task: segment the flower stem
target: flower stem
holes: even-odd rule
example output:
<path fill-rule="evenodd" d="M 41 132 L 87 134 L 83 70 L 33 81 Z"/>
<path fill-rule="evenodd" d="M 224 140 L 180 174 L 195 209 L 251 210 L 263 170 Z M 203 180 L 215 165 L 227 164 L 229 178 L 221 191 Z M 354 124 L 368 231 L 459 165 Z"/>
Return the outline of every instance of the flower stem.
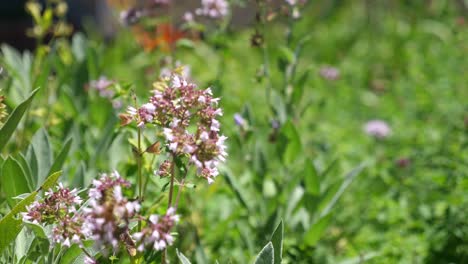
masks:
<path fill-rule="evenodd" d="M 138 151 L 137 156 L 138 174 L 138 180 L 137 178 L 138 184 L 138 196 L 140 201 L 143 201 L 143 190 L 142 171 L 142 156 L 143 154 L 141 148 L 141 130 L 139 127 L 138 132 Z"/>
<path fill-rule="evenodd" d="M 171 176 L 169 192 L 168 203 L 168 208 L 170 208 L 172 204 L 173 191 L 174 187 L 175 173 L 175 154 L 172 154 L 171 172 Z"/>
<path fill-rule="evenodd" d="M 138 128 L 138 133 L 137 152 L 137 158 L 138 174 L 137 178 L 138 186 L 138 199 L 141 204 L 144 198 L 143 195 L 143 189 L 142 170 L 142 161 L 143 153 L 141 149 L 141 130 L 142 129 Z M 140 221 L 139 219 L 137 230 L 141 232 L 142 224 L 141 219 Z"/>

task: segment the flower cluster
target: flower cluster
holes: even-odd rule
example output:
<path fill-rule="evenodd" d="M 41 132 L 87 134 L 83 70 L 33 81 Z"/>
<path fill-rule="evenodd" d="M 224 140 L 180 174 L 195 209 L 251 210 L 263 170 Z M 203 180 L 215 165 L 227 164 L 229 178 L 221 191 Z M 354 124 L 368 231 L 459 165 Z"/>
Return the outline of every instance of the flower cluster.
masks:
<path fill-rule="evenodd" d="M 88 89 L 96 90 L 98 93 L 100 97 L 105 98 L 111 100 L 113 107 L 116 109 L 120 108 L 122 105 L 121 101 L 117 100 L 118 99 L 113 99 L 115 95 L 115 90 L 114 92 L 113 86 L 115 83 L 115 81 L 110 80 L 105 77 L 106 76 L 102 76 L 97 80 L 93 80 L 85 87 Z"/>
<path fill-rule="evenodd" d="M 133 237 L 136 242 L 138 251 L 143 252 L 145 248 L 152 248 L 156 250 L 163 250 L 174 242 L 174 238 L 171 234 L 171 230 L 179 220 L 179 216 L 175 214 L 175 209 L 172 207 L 167 210 L 165 215 L 161 217 L 157 215 L 151 215 L 148 220 L 146 227 L 139 232 L 133 234 Z"/>
<path fill-rule="evenodd" d="M 202 0 L 201 4 L 202 4 L 201 8 L 196 9 L 195 13 L 198 15 L 205 16 L 211 18 L 216 19 L 224 17 L 228 14 L 229 6 L 226 0 Z"/>
<path fill-rule="evenodd" d="M 391 133 L 391 129 L 387 123 L 381 120 L 372 120 L 368 122 L 364 125 L 364 129 L 365 133 L 376 138 L 381 139 L 388 137 Z"/>
<path fill-rule="evenodd" d="M 80 215 L 76 213 L 77 207 L 81 206 L 82 200 L 77 194 L 77 190 L 66 188 L 60 183 L 55 190 L 51 189 L 44 193 L 44 198 L 40 201 L 36 201 L 27 207 L 27 212 L 22 213 L 23 219 L 24 221 L 45 225 L 56 224 L 52 231 L 52 234 L 50 238 L 53 244 L 59 243 L 69 247 L 73 243 L 79 244 L 80 242 L 85 236 L 81 228 L 81 224 L 83 223 L 83 219 Z"/>
<path fill-rule="evenodd" d="M 92 240 L 96 241 L 98 247 L 109 245 L 113 246 L 114 251 L 118 249 L 119 241 L 129 233 L 129 224 L 135 217 L 140 208 L 140 204 L 136 201 L 130 201 L 123 197 L 122 192 L 122 187 L 129 187 L 130 183 L 125 180 L 116 172 L 108 174 L 102 174 L 101 179 L 93 181 L 93 186 L 89 191 L 89 197 L 88 206 L 82 210 L 84 219 L 83 230 Z"/>
<path fill-rule="evenodd" d="M 129 251 L 136 252 L 136 248 L 140 251 L 150 247 L 156 250 L 161 250 L 172 244 L 174 239 L 170 232 L 179 220 L 179 216 L 175 214 L 175 209 L 170 207 L 164 216 L 151 215 L 141 231 L 133 234 L 130 225 L 145 218 L 139 215 L 140 203 L 136 201 L 130 201 L 123 196 L 122 189 L 130 187 L 130 183 L 123 178 L 115 171 L 108 174 L 104 173 L 98 180 L 94 180 L 92 186 L 88 191 L 89 199 L 84 207 L 78 209 L 83 200 L 78 196 L 76 189 L 71 190 L 60 184 L 53 190 L 45 192 L 44 197 L 28 206 L 26 212 L 22 214 L 22 221 L 52 227 L 52 233 L 50 237 L 52 245 L 59 244 L 66 247 L 76 244 L 82 247 L 85 240 L 93 240 L 97 248 L 101 251 L 103 255 L 107 255 L 109 249 L 116 253 L 121 246 L 125 246 Z M 98 263 L 91 256 L 87 256 L 85 263 Z"/>
<path fill-rule="evenodd" d="M 166 140 L 166 145 L 172 155 L 189 158 L 191 164 L 195 165 L 197 169 L 198 175 L 207 179 L 210 184 L 218 174 L 217 166 L 220 162 L 224 162 L 227 155 L 225 143 L 226 137 L 220 134 L 220 123 L 216 118 L 223 115 L 222 111 L 218 106 L 219 98 L 214 98 L 210 88 L 203 90 L 198 90 L 195 84 L 189 82 L 179 74 L 173 73 L 170 83 L 158 83 L 148 103 L 143 104 L 140 108 L 129 107 L 127 113 L 129 114 L 120 117 L 124 120 L 136 120 L 137 126 L 141 128 L 150 123 L 161 126 Z"/>

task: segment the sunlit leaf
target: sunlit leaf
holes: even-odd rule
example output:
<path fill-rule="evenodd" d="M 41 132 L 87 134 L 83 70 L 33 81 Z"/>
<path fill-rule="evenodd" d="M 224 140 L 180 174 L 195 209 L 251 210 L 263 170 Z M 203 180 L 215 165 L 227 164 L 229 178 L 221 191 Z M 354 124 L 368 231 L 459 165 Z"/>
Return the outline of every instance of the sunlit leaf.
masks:
<path fill-rule="evenodd" d="M 24 193 L 27 193 L 31 191 L 28 186 L 28 182 L 25 174 L 20 164 L 16 160 L 9 156 L 4 163 L 2 169 L 1 173 L 2 185 L 2 190 L 5 195 L 10 206 L 14 206 L 16 203 L 12 198 Z"/>
<path fill-rule="evenodd" d="M 311 160 L 307 160 L 305 164 L 304 172 L 304 178 L 306 189 L 308 193 L 316 196 L 320 195 L 320 182 L 318 174 L 312 161 Z"/>
<path fill-rule="evenodd" d="M 37 166 L 38 166 L 36 178 L 37 178 L 37 183 L 41 183 L 45 178 L 47 176 L 52 164 L 53 160 L 53 152 L 48 133 L 44 128 L 40 128 L 35 134 L 32 139 L 32 143 L 31 143 L 35 153 L 37 161 Z"/>
<path fill-rule="evenodd" d="M 22 117 L 30 105 L 33 99 L 35 94 L 37 93 L 38 89 L 36 89 L 31 93 L 30 97 L 16 107 L 9 116 L 7 120 L 1 128 L 0 131 L 0 151 L 2 151 L 5 146 L 10 138 L 17 127 Z"/>
<path fill-rule="evenodd" d="M 70 138 L 65 142 L 64 146 L 58 155 L 55 159 L 49 171 L 48 175 L 50 175 L 55 172 L 60 171 L 69 153 L 72 142 L 72 139 Z"/>
<path fill-rule="evenodd" d="M 330 214 L 320 218 L 317 222 L 314 223 L 304 236 L 304 243 L 308 245 L 309 246 L 315 246 L 328 226 L 331 219 L 331 214 Z"/>
<path fill-rule="evenodd" d="M 178 257 L 182 264 L 191 264 L 191 263 L 187 257 L 177 249 L 176 248 L 176 252 Z"/>
<path fill-rule="evenodd" d="M 274 264 L 274 248 L 272 242 L 269 242 L 260 252 L 257 256 L 254 262 L 254 264 Z"/>
<path fill-rule="evenodd" d="M 274 263 L 277 264 L 281 264 L 282 258 L 283 243 L 284 227 L 282 219 L 280 222 L 273 233 L 271 240 L 274 250 Z"/>
<path fill-rule="evenodd" d="M 320 202 L 318 209 L 321 212 L 320 215 L 322 217 L 328 214 L 333 207 L 344 192 L 356 177 L 364 169 L 365 165 L 361 164 L 348 173 L 342 183 L 333 185 L 325 195 Z"/>

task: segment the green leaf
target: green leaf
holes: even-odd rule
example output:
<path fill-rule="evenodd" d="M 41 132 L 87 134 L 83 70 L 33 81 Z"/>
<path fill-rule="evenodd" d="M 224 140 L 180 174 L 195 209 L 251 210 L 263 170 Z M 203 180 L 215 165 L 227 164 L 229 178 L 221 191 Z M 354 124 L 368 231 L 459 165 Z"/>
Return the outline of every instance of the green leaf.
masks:
<path fill-rule="evenodd" d="M 381 255 L 381 253 L 375 252 L 369 252 L 356 257 L 351 258 L 340 261 L 338 264 L 359 264 L 367 262 L 367 261 L 372 259 Z"/>
<path fill-rule="evenodd" d="M 70 248 L 67 249 L 60 260 L 60 264 L 76 264 L 83 263 L 85 256 L 86 256 L 82 249 L 77 244 L 73 244 Z M 93 241 L 84 241 L 84 245 L 87 249 L 87 250 L 91 255 L 93 251 L 92 249 Z"/>
<path fill-rule="evenodd" d="M 74 263 L 75 260 L 81 256 L 79 255 L 84 255 L 83 251 L 82 250 L 77 244 L 73 244 L 71 247 L 66 250 L 62 257 L 60 261 L 60 263 L 66 264 L 70 263 Z"/>
<path fill-rule="evenodd" d="M 27 232 L 23 229 L 18 235 L 16 238 L 15 243 L 15 255 L 17 259 L 20 259 L 25 258 L 30 250 L 31 246 L 33 242 L 34 238 L 33 234 Z"/>
<path fill-rule="evenodd" d="M 46 232 L 42 226 L 38 224 L 30 222 L 28 222 L 24 224 L 26 226 L 33 231 L 37 238 L 38 237 L 44 239 L 48 239 Z"/>
<path fill-rule="evenodd" d="M 310 71 L 309 69 L 303 73 L 294 86 L 291 97 L 291 105 L 296 106 L 298 105 L 303 97 L 305 85 L 309 75 Z"/>
<path fill-rule="evenodd" d="M 304 188 L 301 187 L 303 186 L 298 185 L 291 191 L 288 199 L 287 204 L 285 215 L 285 220 L 289 220 L 293 213 L 300 203 L 303 197 L 305 192 Z"/>
<path fill-rule="evenodd" d="M 29 145 L 26 153 L 26 157 L 25 157 L 31 170 L 31 178 L 33 185 L 33 187 L 37 187 L 38 185 L 37 179 L 38 171 L 38 161 L 36 155 L 36 154 L 32 145 Z"/>
<path fill-rule="evenodd" d="M 255 260 L 254 264 L 274 264 L 274 248 L 272 242 L 269 242 L 260 252 L 257 256 Z"/>
<path fill-rule="evenodd" d="M 24 193 L 27 193 L 31 191 L 28 186 L 28 182 L 25 174 L 20 164 L 16 160 L 9 156 L 5 162 L 4 162 L 1 173 L 2 179 L 2 191 L 6 196 L 9 206 L 13 207 L 16 203 L 12 198 Z"/>
<path fill-rule="evenodd" d="M 60 171 L 69 153 L 71 147 L 72 141 L 72 139 L 71 138 L 66 141 L 64 146 L 58 155 L 55 159 L 49 171 L 48 175 L 50 175 L 55 172 Z"/>
<path fill-rule="evenodd" d="M 289 48 L 285 46 L 280 46 L 279 48 L 280 58 L 290 63 L 294 62 L 295 58 L 295 55 L 293 51 Z"/>
<path fill-rule="evenodd" d="M 36 184 L 34 181 L 32 172 L 30 167 L 26 159 L 22 153 L 19 153 L 19 155 L 17 155 L 16 159 L 21 166 L 25 174 L 28 185 L 29 190 L 31 191 L 35 188 Z"/>
<path fill-rule="evenodd" d="M 279 119 L 280 123 L 285 123 L 288 117 L 287 108 L 285 101 L 284 96 L 280 94 L 274 90 L 271 91 L 272 95 L 272 105 L 270 106 L 274 112 L 277 118 Z"/>
<path fill-rule="evenodd" d="M 1 47 L 2 55 L 4 55 L 0 57 L 0 63 L 7 69 L 9 74 L 13 77 L 13 81 L 15 88 L 11 92 L 9 98 L 13 100 L 16 104 L 25 99 L 28 93 L 32 90 L 31 79 L 31 71 L 33 58 L 29 51 L 24 51 L 21 55 L 20 52 L 9 46 L 4 43 Z"/>
<path fill-rule="evenodd" d="M 284 227 L 282 219 L 280 222 L 273 233 L 271 240 L 274 250 L 274 263 L 277 264 L 281 264 L 282 258 L 283 243 Z"/>
<path fill-rule="evenodd" d="M 321 217 L 318 221 L 314 223 L 304 236 L 304 243 L 308 245 L 309 246 L 315 246 L 316 244 L 319 240 L 328 226 L 331 219 L 331 214 Z"/>
<path fill-rule="evenodd" d="M 25 211 L 27 206 L 32 203 L 37 195 L 39 190 L 44 189 L 48 189 L 52 187 L 56 182 L 62 172 L 58 172 L 50 175 L 40 188 L 30 194 L 13 207 L 11 211 L 0 220 L 0 254 L 17 236 L 22 228 L 22 222 L 21 218 L 15 218 L 18 214 Z"/>
<path fill-rule="evenodd" d="M 36 89 L 31 93 L 30 97 L 23 102 L 18 105 L 12 112 L 0 130 L 0 153 L 6 145 L 8 141 L 17 127 L 22 117 L 30 105 L 32 100 L 36 93 L 37 93 L 38 89 Z"/>
<path fill-rule="evenodd" d="M 193 49 L 194 47 L 195 46 L 193 41 L 188 39 L 183 38 L 183 39 L 178 40 L 176 43 L 177 48 L 180 48 Z"/>
<path fill-rule="evenodd" d="M 43 128 L 40 128 L 35 134 L 32 139 L 32 146 L 37 159 L 37 164 L 38 166 L 36 178 L 38 183 L 42 182 L 48 174 L 49 171 L 52 165 L 53 155 L 52 147 L 49 138 L 47 131 Z"/>
<path fill-rule="evenodd" d="M 306 162 L 304 170 L 304 178 L 306 189 L 308 193 L 316 196 L 320 195 L 320 183 L 318 174 L 316 169 L 312 161 L 308 159 Z"/>
<path fill-rule="evenodd" d="M 234 192 L 234 193 L 241 204 L 248 210 L 250 210 L 250 209 L 242 189 L 239 186 L 237 182 L 235 177 L 233 176 L 231 171 L 225 167 L 221 168 L 222 175 L 224 175 L 227 182 L 230 187 Z"/>
<path fill-rule="evenodd" d="M 365 168 L 365 164 L 361 164 L 348 173 L 343 181 L 340 185 L 333 185 L 327 192 L 320 202 L 318 209 L 320 213 L 320 218 L 328 214 L 341 196 L 351 183 L 361 171 Z"/>
<path fill-rule="evenodd" d="M 46 178 L 44 182 L 40 188 L 42 190 L 47 190 L 54 187 L 54 186 L 61 175 L 62 173 L 62 171 L 59 171 L 52 174 L 48 177 Z"/>
<path fill-rule="evenodd" d="M 16 215 L 26 210 L 26 206 L 30 204 L 34 201 L 38 191 L 34 191 L 24 199 L 17 204 L 11 211 L 0 220 L 0 253 L 13 241 L 22 229 L 22 220 L 14 218 Z"/>
<path fill-rule="evenodd" d="M 299 134 L 296 129 L 292 122 L 288 120 L 281 129 L 281 137 L 283 138 L 283 142 L 285 149 L 282 151 L 283 155 L 283 160 L 286 165 L 291 165 L 302 153 L 302 146 Z"/>
<path fill-rule="evenodd" d="M 191 264 L 191 263 L 188 258 L 177 249 L 176 248 L 176 253 L 178 257 L 182 264 Z"/>

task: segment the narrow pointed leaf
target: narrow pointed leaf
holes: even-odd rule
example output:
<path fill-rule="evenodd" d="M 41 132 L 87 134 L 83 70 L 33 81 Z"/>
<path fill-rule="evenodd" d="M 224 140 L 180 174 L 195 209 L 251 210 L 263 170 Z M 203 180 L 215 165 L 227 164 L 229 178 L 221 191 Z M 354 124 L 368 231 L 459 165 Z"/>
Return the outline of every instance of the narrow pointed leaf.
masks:
<path fill-rule="evenodd" d="M 52 165 L 53 161 L 53 153 L 52 148 L 47 131 L 43 128 L 42 128 L 36 132 L 32 139 L 32 144 L 37 160 L 37 166 L 38 164 L 37 173 L 37 182 L 39 183 L 43 182 L 49 171 Z"/>
<path fill-rule="evenodd" d="M 304 243 L 308 245 L 309 246 L 315 246 L 321 237 L 328 226 L 331 219 L 331 214 L 329 214 L 321 218 L 316 222 L 311 227 L 304 236 Z"/>
<path fill-rule="evenodd" d="M 24 193 L 27 193 L 31 191 L 28 186 L 28 182 L 25 174 L 20 164 L 16 160 L 9 156 L 4 163 L 2 169 L 2 190 L 5 195 L 10 206 L 14 206 L 16 203 L 12 198 Z"/>
<path fill-rule="evenodd" d="M 34 97 L 38 90 L 38 88 L 31 93 L 30 97 L 23 102 L 18 105 L 12 112 L 3 126 L 1 127 L 0 132 L 0 153 L 6 145 L 8 141 L 17 127 L 21 119 L 26 111 L 30 105 Z"/>
<path fill-rule="evenodd" d="M 307 160 L 305 165 L 304 174 L 304 180 L 307 192 L 310 194 L 317 196 L 320 195 L 320 184 L 319 177 L 314 165 L 311 160 Z"/>
<path fill-rule="evenodd" d="M 260 252 L 257 256 L 255 260 L 254 264 L 274 264 L 274 248 L 272 242 L 269 242 Z"/>
<path fill-rule="evenodd" d="M 18 153 L 20 154 L 15 158 L 21 166 L 25 175 L 26 179 L 28 183 L 28 187 L 31 192 L 35 187 L 36 185 L 34 181 L 32 172 L 30 167 L 25 157 L 22 153 Z"/>
<path fill-rule="evenodd" d="M 54 162 L 51 167 L 48 174 L 49 175 L 62 169 L 62 167 L 69 153 L 71 147 L 72 141 L 71 137 L 70 139 L 67 140 L 64 146 L 58 155 L 55 159 Z"/>
<path fill-rule="evenodd" d="M 283 241 L 284 229 L 283 221 L 281 220 L 280 222 L 273 233 L 271 240 L 274 250 L 274 263 L 276 264 L 280 264 L 282 260 Z"/>
<path fill-rule="evenodd" d="M 187 257 L 177 249 L 176 248 L 176 252 L 178 257 L 182 264 L 191 264 L 191 263 Z"/>
<path fill-rule="evenodd" d="M 332 208 L 344 192 L 356 177 L 358 175 L 361 173 L 365 166 L 365 164 L 361 164 L 348 173 L 342 183 L 339 185 L 332 186 L 331 190 L 327 194 L 322 200 L 319 205 L 320 216 L 322 217 L 328 214 Z"/>

